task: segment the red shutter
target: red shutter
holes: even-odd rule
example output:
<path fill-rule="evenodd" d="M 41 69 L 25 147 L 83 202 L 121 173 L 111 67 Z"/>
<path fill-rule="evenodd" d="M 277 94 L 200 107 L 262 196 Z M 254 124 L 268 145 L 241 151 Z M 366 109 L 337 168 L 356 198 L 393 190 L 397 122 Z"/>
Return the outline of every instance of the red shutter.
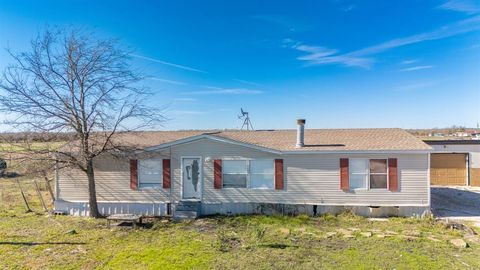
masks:
<path fill-rule="evenodd" d="M 217 189 L 221 189 L 222 187 L 222 161 L 221 159 L 218 159 L 214 160 L 214 188 Z"/>
<path fill-rule="evenodd" d="M 279 190 L 283 190 L 284 188 L 284 174 L 283 163 L 283 159 L 275 159 L 275 189 Z"/>
<path fill-rule="evenodd" d="M 345 191 L 348 191 L 349 189 L 349 159 L 347 158 L 341 158 L 340 161 L 340 188 Z"/>
<path fill-rule="evenodd" d="M 398 172 L 397 159 L 395 158 L 390 158 L 388 159 L 389 175 L 389 190 L 392 191 L 398 191 Z"/>
<path fill-rule="evenodd" d="M 138 163 L 136 159 L 131 159 L 130 162 L 130 188 L 134 190 L 138 189 Z"/>
<path fill-rule="evenodd" d="M 162 163 L 163 171 L 163 188 L 166 189 L 170 188 L 171 186 L 171 172 L 170 159 L 163 159 Z"/>

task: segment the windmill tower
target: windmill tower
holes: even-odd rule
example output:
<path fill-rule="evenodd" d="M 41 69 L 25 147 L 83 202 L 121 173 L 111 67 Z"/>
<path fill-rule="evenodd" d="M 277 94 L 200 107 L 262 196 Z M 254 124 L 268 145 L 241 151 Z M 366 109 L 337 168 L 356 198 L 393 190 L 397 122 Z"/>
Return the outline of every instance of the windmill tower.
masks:
<path fill-rule="evenodd" d="M 251 122 L 249 117 L 249 113 L 244 111 L 242 107 L 241 110 L 241 115 L 238 115 L 238 118 L 241 120 L 243 120 L 243 125 L 242 123 L 241 130 L 247 129 L 245 130 L 253 130 L 253 126 Z"/>

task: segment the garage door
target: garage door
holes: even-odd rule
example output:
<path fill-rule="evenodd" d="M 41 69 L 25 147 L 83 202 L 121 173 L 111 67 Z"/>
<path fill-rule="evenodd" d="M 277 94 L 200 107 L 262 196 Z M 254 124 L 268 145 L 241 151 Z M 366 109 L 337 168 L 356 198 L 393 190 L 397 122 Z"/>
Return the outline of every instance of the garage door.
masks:
<path fill-rule="evenodd" d="M 431 173 L 430 171 L 431 183 L 433 185 L 466 185 L 467 178 L 466 161 L 466 154 L 458 154 L 446 153 L 444 154 L 431 154 Z"/>

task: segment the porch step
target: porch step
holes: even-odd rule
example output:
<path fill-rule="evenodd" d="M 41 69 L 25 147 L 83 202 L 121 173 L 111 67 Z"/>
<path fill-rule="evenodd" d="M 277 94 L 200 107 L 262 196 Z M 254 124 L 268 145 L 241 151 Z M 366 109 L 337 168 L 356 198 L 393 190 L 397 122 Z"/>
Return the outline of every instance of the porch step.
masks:
<path fill-rule="evenodd" d="M 200 212 L 200 202 L 198 201 L 185 201 L 181 200 L 183 201 L 179 201 L 175 209 L 177 211 L 191 211 Z"/>
<path fill-rule="evenodd" d="M 196 219 L 198 216 L 198 212 L 196 211 L 180 211 L 176 210 L 173 217 L 175 221 L 179 221 L 190 220 Z"/>
<path fill-rule="evenodd" d="M 201 207 L 201 202 L 196 200 L 181 200 L 176 204 L 175 209 L 173 216 L 174 220 L 178 221 L 195 219 L 200 215 Z"/>

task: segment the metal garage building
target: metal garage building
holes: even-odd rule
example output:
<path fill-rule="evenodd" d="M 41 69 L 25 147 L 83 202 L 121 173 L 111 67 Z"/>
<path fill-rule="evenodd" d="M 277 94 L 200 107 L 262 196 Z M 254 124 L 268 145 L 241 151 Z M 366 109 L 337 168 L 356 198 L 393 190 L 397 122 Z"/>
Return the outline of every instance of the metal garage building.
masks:
<path fill-rule="evenodd" d="M 434 150 L 431 155 L 430 174 L 432 185 L 451 185 L 462 186 L 466 185 L 473 186 L 480 186 L 480 140 L 434 140 L 430 141 L 426 140 L 425 143 L 429 144 Z"/>

